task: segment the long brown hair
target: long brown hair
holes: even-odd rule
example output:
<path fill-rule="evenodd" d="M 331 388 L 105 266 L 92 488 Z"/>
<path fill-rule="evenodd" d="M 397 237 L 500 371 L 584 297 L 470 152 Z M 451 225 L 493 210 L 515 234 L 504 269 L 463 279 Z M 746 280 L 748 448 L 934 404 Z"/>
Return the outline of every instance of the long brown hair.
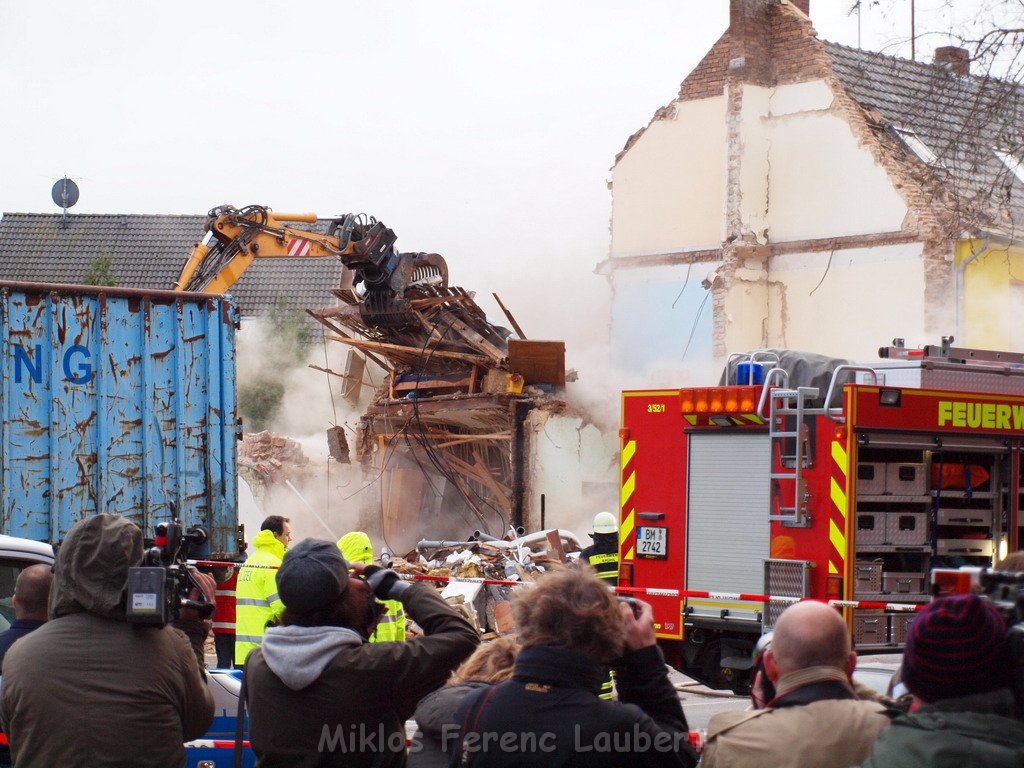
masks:
<path fill-rule="evenodd" d="M 545 646 L 574 649 L 596 662 L 607 662 L 621 655 L 624 645 L 624 621 L 616 599 L 607 586 L 592 573 L 560 569 L 543 575 L 534 585 L 520 590 L 513 595 L 511 608 L 522 647 Z"/>

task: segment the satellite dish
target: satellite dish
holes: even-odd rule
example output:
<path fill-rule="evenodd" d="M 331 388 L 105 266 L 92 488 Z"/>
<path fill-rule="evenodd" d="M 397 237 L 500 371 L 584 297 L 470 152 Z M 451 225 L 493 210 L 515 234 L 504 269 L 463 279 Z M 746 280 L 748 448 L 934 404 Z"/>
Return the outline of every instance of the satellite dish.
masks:
<path fill-rule="evenodd" d="M 79 198 L 79 189 L 75 182 L 68 177 L 64 177 L 56 182 L 52 188 L 51 193 L 51 197 L 54 203 L 65 210 L 75 205 Z"/>

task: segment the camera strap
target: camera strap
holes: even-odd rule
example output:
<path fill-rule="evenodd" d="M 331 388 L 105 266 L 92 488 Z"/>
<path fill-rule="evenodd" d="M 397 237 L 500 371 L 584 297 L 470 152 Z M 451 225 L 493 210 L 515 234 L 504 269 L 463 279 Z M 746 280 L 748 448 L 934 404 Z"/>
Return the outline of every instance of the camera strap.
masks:
<path fill-rule="evenodd" d="M 236 768 L 242 768 L 244 752 L 244 742 L 246 698 L 247 688 L 246 684 L 247 674 L 247 665 L 242 666 L 242 677 L 241 684 L 236 711 L 236 723 L 233 766 Z"/>

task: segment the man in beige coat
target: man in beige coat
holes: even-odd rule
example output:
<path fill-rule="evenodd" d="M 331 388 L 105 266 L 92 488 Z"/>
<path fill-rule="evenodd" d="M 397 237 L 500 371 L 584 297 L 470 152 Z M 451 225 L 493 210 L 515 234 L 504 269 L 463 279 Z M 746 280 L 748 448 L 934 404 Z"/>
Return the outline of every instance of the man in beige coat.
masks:
<path fill-rule="evenodd" d="M 835 610 L 822 603 L 803 602 L 787 607 L 777 623 L 770 648 L 765 654 L 765 672 L 776 688 L 776 696 L 764 708 L 718 714 L 710 719 L 701 764 L 702 768 L 819 768 L 843 768 L 859 764 L 866 757 L 879 732 L 890 723 L 883 704 L 859 700 L 854 693 L 851 676 L 856 664 L 846 624 Z M 755 679 L 755 691 L 760 687 Z"/>

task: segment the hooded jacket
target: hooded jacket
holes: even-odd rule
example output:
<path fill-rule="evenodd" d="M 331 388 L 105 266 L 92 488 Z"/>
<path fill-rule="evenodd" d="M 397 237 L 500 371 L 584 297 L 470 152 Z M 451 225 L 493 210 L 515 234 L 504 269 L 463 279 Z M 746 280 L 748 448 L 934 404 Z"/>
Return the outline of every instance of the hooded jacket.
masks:
<path fill-rule="evenodd" d="M 252 653 L 245 670 L 251 741 L 259 767 L 307 768 L 313 766 L 376 767 L 405 765 L 406 723 L 420 698 L 442 685 L 450 673 L 479 643 L 478 633 L 429 586 L 414 583 L 404 591 L 402 602 L 426 634 L 404 643 L 364 643 L 356 631 L 341 627 L 269 627 L 262 646 Z"/>
<path fill-rule="evenodd" d="M 925 768 L 954 765 L 960 768 L 1020 768 L 1024 763 L 1024 722 L 1014 717 L 1014 697 L 1009 687 L 990 692 L 954 699 L 945 699 L 923 707 L 912 713 L 892 713 L 892 724 L 877 740 L 862 768 Z"/>
<path fill-rule="evenodd" d="M 13 759 L 18 768 L 96 766 L 135 768 L 185 766 L 183 742 L 203 735 L 213 720 L 213 700 L 186 636 L 174 628 L 128 624 L 125 620 L 127 570 L 143 561 L 142 534 L 138 527 L 121 517 L 101 514 L 74 525 L 58 551 L 49 603 L 50 621 L 14 645 L 5 657 L 0 705 L 0 722 L 9 740 Z"/>
<path fill-rule="evenodd" d="M 376 629 L 369 639 L 370 642 L 400 641 L 406 640 L 406 616 L 401 602 L 396 600 L 381 600 L 388 611 L 379 619 Z M 374 557 L 372 544 L 367 534 L 361 531 L 355 531 L 346 534 L 340 538 L 337 544 L 347 562 L 353 563 L 372 564 Z"/>
<path fill-rule="evenodd" d="M 236 623 L 235 666 L 243 666 L 249 653 L 260 645 L 267 626 L 278 618 L 285 608 L 277 593 L 276 574 L 285 553 L 285 546 L 271 530 L 261 530 L 253 540 L 254 551 L 239 570 L 236 585 Z"/>

